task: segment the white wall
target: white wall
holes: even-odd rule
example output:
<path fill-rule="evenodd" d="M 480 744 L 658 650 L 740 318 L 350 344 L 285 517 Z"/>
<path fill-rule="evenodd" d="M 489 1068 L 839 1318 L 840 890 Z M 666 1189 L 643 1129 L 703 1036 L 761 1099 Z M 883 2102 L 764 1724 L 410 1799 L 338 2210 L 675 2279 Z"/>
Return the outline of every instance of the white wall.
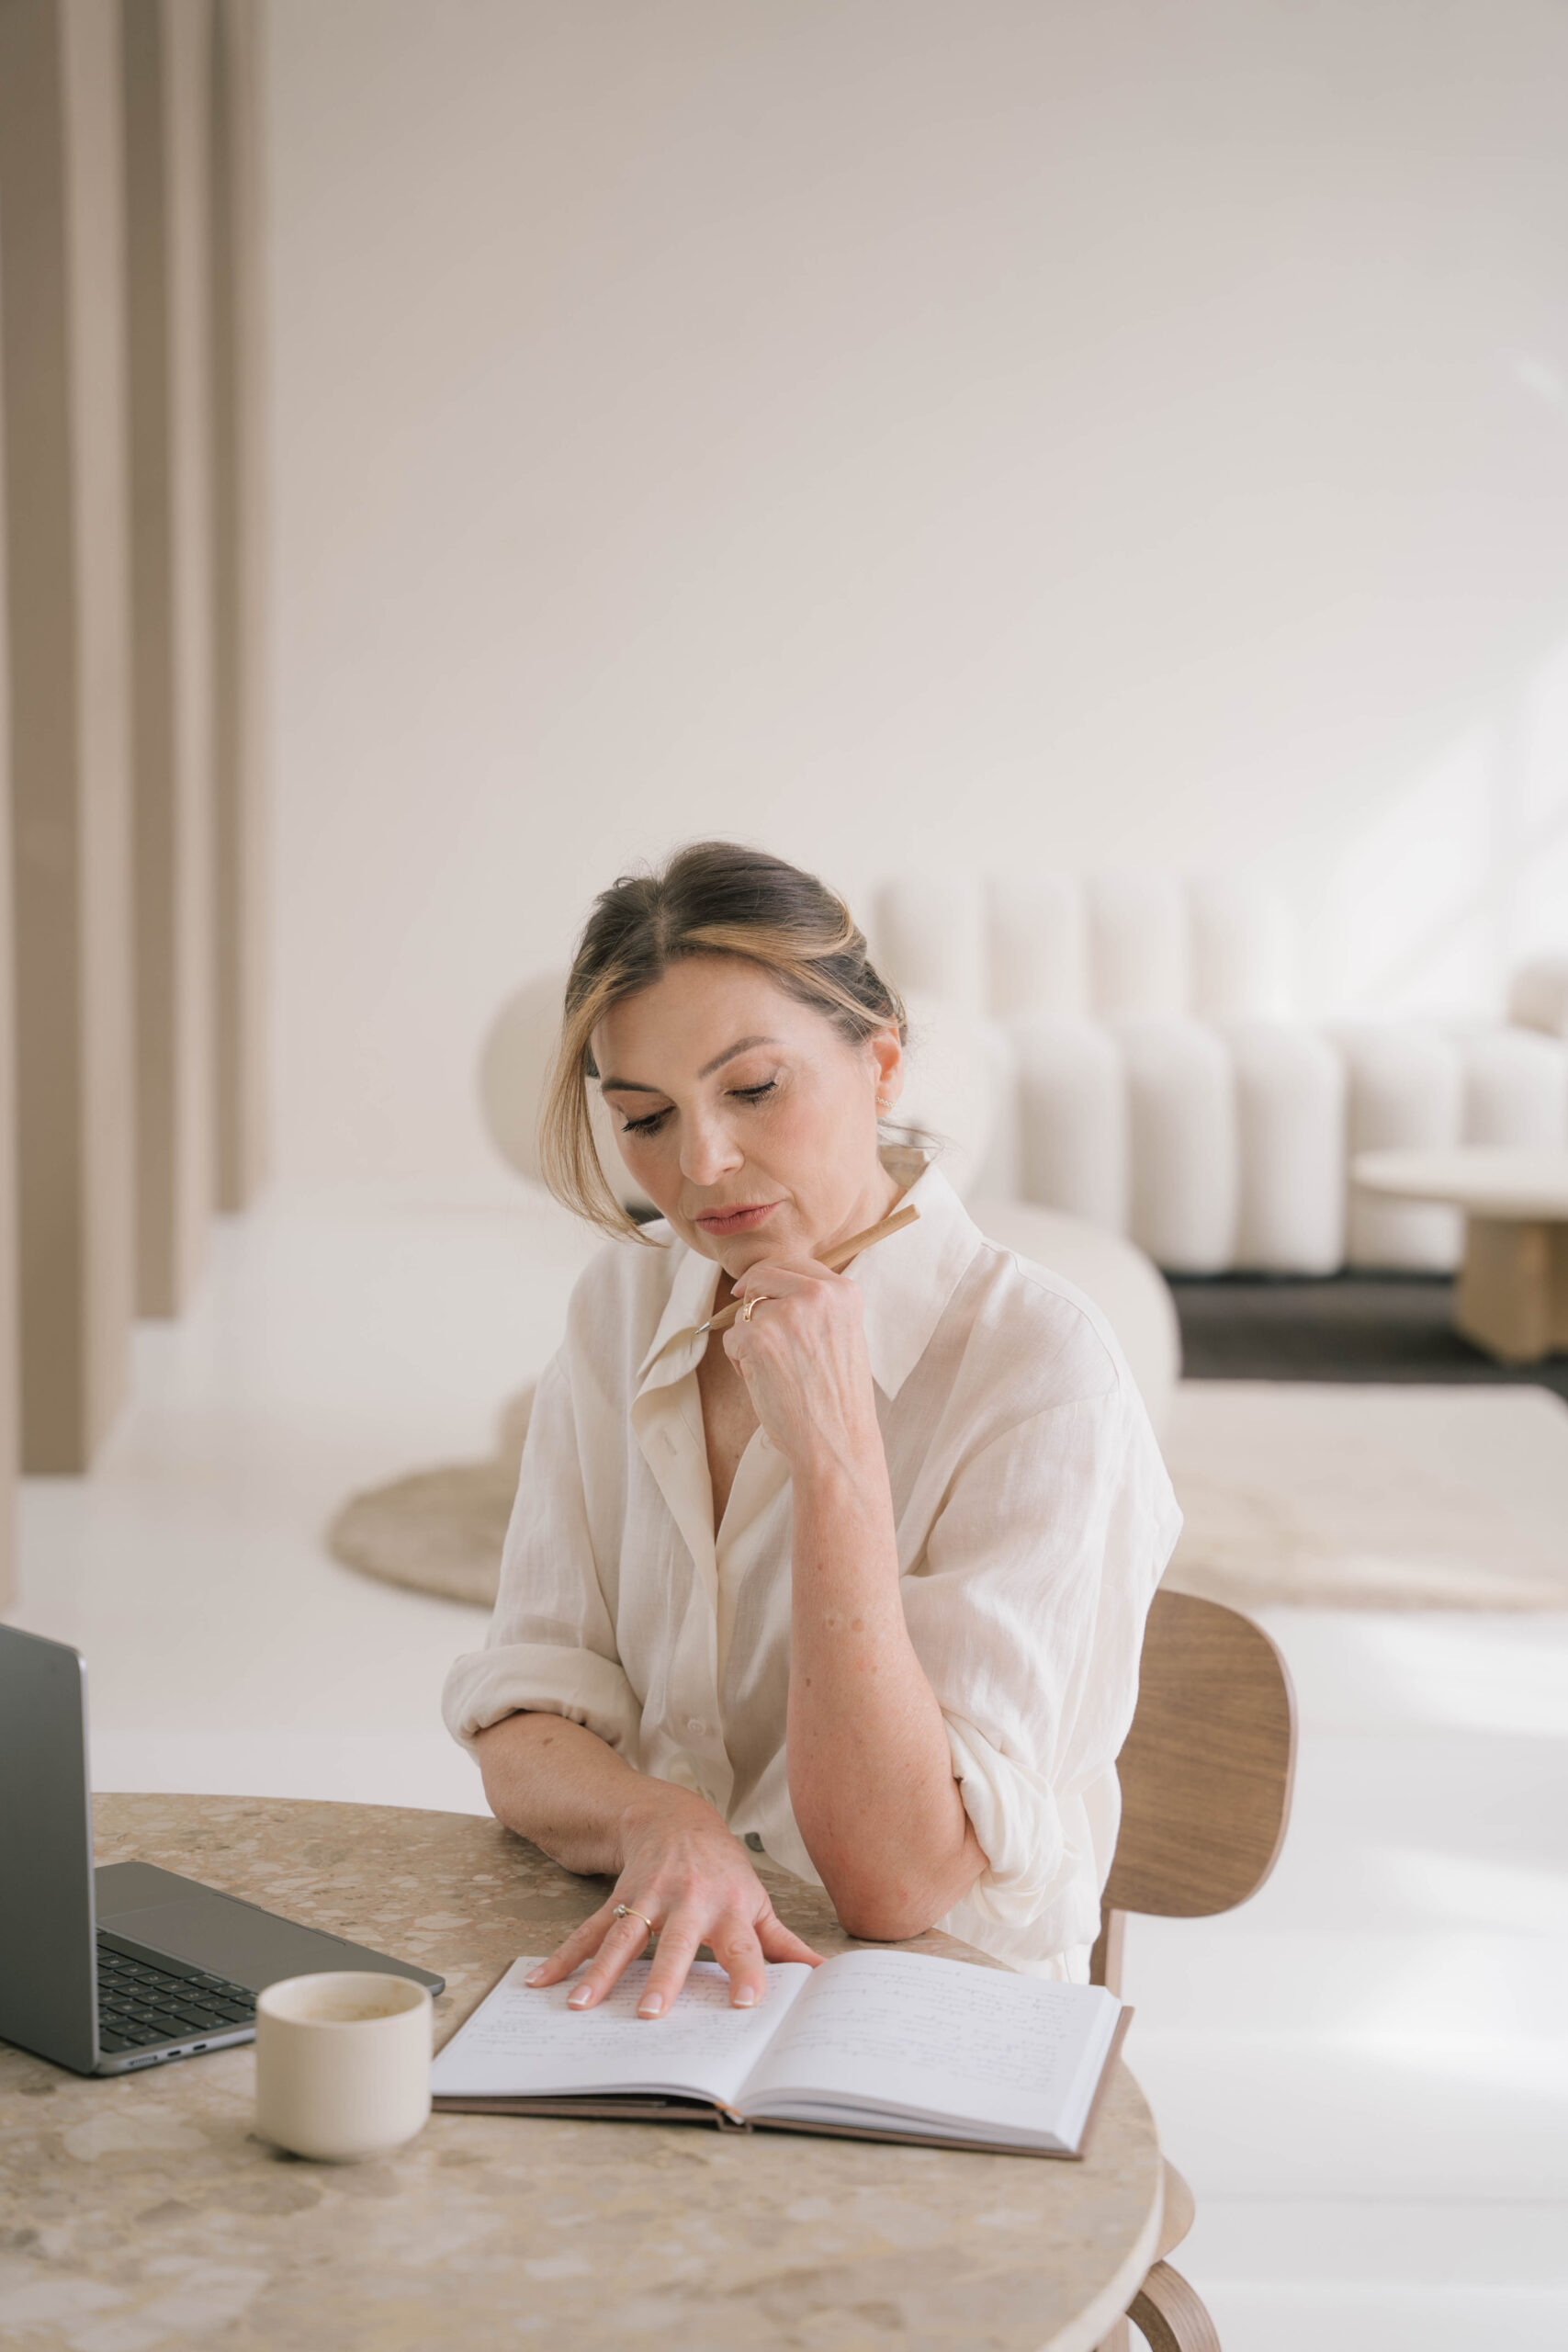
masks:
<path fill-rule="evenodd" d="M 1320 1003 L 1493 1002 L 1509 954 L 1568 931 L 1568 17 L 1543 0 L 272 0 L 279 1166 L 296 1182 L 383 1178 L 455 1197 L 497 1185 L 471 1096 L 483 1023 L 515 978 L 562 956 L 591 895 L 629 860 L 707 831 L 742 835 L 817 865 L 853 893 L 886 869 L 1162 862 L 1236 869 L 1288 894 L 1303 921 L 1307 990 Z"/>

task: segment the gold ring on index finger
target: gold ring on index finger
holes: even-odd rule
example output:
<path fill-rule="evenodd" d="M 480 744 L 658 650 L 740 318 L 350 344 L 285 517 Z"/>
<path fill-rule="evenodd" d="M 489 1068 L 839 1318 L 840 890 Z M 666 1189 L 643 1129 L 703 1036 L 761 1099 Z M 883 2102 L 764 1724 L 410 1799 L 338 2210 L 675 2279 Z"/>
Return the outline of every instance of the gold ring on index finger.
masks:
<path fill-rule="evenodd" d="M 759 1301 L 758 1296 L 749 1295 L 742 1308 L 740 1320 L 749 1323 L 752 1317 Z"/>
<path fill-rule="evenodd" d="M 659 1930 L 647 1917 L 634 1907 L 620 1903 L 614 1907 L 613 1919 L 637 1918 L 644 1926 L 651 1941 L 657 1939 Z"/>

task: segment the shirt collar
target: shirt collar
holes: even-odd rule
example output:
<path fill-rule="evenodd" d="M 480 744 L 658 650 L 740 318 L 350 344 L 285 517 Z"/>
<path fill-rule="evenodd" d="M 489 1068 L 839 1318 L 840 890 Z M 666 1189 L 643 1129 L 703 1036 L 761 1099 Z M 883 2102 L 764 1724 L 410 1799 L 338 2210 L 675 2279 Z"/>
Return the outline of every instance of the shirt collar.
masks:
<path fill-rule="evenodd" d="M 901 1196 L 919 1209 L 919 1221 L 862 1254 L 848 1271 L 863 1292 L 868 1360 L 875 1385 L 890 1399 L 896 1396 L 923 1354 L 959 1281 L 984 1240 L 940 1168 L 912 1149 L 894 1148 L 883 1159 L 896 1179 L 909 1179 Z M 720 1271 L 716 1263 L 678 1243 L 662 1223 L 649 1234 L 677 1257 L 669 1298 L 637 1374 L 638 1393 L 674 1384 L 694 1367 L 705 1344 L 696 1334 L 711 1315 Z"/>
<path fill-rule="evenodd" d="M 962 1276 L 985 1240 L 935 1162 L 929 1162 L 902 1196 L 919 1210 L 919 1221 L 862 1254 L 847 1271 L 863 1292 L 867 1354 L 874 1380 L 886 1397 L 895 1398 L 925 1351 Z M 889 1154 L 891 1173 L 904 1173 Z"/>
<path fill-rule="evenodd" d="M 679 1242 L 663 1220 L 646 1229 L 655 1245 L 667 1250 L 675 1261 L 670 1295 L 649 1346 L 637 1370 L 637 1392 L 673 1384 L 694 1368 L 706 1343 L 695 1335 L 711 1316 L 721 1270 L 717 1264 Z"/>

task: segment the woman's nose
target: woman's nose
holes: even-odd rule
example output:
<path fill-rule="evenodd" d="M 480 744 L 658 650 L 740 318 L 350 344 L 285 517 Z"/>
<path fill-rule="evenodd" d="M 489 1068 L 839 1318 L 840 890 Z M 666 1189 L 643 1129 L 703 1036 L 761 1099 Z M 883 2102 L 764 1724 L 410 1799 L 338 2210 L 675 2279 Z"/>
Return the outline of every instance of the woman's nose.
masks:
<path fill-rule="evenodd" d="M 734 1138 L 722 1121 L 689 1119 L 684 1124 L 682 1143 L 681 1160 L 682 1173 L 690 1183 L 704 1187 L 711 1186 L 737 1170 L 744 1158 Z"/>

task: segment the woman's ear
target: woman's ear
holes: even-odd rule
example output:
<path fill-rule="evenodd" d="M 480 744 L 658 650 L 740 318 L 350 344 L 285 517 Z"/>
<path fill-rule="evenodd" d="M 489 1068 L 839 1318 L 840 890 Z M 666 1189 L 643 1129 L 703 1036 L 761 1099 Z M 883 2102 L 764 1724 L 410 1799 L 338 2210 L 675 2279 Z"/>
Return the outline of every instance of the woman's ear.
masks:
<path fill-rule="evenodd" d="M 889 1025 L 873 1034 L 867 1042 L 874 1073 L 877 1115 L 886 1117 L 895 1107 L 903 1091 L 905 1069 L 904 1049 L 896 1028 Z"/>

